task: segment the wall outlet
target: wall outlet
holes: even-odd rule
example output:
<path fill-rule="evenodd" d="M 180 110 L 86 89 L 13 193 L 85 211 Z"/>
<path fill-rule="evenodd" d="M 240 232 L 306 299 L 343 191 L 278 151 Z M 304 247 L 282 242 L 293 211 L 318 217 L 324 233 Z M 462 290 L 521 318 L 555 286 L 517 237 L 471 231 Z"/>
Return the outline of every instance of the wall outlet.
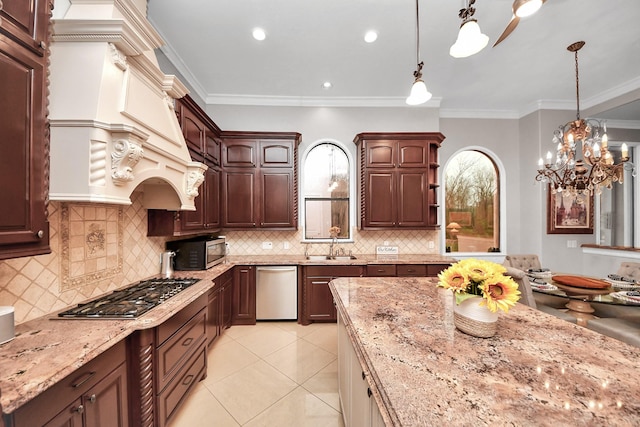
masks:
<path fill-rule="evenodd" d="M 428 248 L 430 249 L 434 249 L 435 247 L 435 242 L 433 241 L 428 241 Z"/>
<path fill-rule="evenodd" d="M 575 240 L 568 240 L 567 243 L 567 247 L 570 248 L 577 248 L 577 241 Z"/>
<path fill-rule="evenodd" d="M 262 249 L 268 250 L 272 250 L 273 249 L 273 245 L 272 242 L 262 242 Z"/>
<path fill-rule="evenodd" d="M 383 246 L 389 246 L 389 241 L 384 241 L 383 244 Z"/>
<path fill-rule="evenodd" d="M 289 242 L 284 242 L 283 245 L 283 249 L 287 250 L 290 249 L 290 245 Z"/>

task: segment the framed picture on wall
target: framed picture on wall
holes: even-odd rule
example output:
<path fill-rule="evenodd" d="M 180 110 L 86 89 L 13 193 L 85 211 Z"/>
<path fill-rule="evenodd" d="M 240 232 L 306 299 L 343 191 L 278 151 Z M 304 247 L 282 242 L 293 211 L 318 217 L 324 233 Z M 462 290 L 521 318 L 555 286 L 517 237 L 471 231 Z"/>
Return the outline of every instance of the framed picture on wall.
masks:
<path fill-rule="evenodd" d="M 547 216 L 547 234 L 593 234 L 593 213 L 594 199 L 593 195 L 586 195 L 582 193 L 572 193 L 568 191 L 558 192 L 553 194 L 549 185 L 548 191 Z"/>

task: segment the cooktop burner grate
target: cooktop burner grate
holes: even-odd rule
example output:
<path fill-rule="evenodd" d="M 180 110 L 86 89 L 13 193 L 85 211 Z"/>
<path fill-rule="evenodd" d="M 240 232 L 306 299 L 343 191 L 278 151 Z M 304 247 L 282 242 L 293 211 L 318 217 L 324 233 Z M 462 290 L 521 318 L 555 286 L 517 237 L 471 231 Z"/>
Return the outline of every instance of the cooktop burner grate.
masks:
<path fill-rule="evenodd" d="M 197 283 L 201 279 L 189 278 L 162 278 L 160 279 L 151 279 L 143 281 L 86 303 L 82 303 L 75 307 L 58 314 L 59 317 L 68 318 L 132 319 L 140 316 L 193 284 Z"/>

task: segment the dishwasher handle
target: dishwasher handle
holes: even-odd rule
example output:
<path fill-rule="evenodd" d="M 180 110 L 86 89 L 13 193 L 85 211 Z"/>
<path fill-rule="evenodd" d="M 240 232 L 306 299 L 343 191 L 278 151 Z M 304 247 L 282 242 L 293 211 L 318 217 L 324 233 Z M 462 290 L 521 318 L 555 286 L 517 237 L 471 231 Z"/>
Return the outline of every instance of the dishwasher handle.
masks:
<path fill-rule="evenodd" d="M 273 267 L 269 266 L 271 267 L 257 267 L 255 271 L 272 272 L 293 271 L 297 271 L 297 266 L 277 266 Z"/>

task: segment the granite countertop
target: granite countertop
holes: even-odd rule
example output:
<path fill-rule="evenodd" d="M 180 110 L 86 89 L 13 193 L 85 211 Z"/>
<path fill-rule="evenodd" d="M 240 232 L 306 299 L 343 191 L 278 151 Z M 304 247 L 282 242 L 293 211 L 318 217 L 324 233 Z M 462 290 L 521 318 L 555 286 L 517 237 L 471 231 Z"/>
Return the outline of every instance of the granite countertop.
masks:
<path fill-rule="evenodd" d="M 547 425 L 631 426 L 640 424 L 640 349 L 520 304 L 500 316 L 497 335 L 487 339 L 471 337 L 455 329 L 453 322 L 453 298 L 448 290 L 437 287 L 435 278 L 341 278 L 331 282 L 330 287 L 357 353 L 365 365 L 364 369 L 375 398 L 388 424 L 396 426 L 463 425 L 516 425 L 520 426 Z"/>
<path fill-rule="evenodd" d="M 192 271 L 176 272 L 175 277 L 198 277 L 200 281 L 169 299 L 138 318 L 121 320 L 105 319 L 61 319 L 54 313 L 17 325 L 15 329 L 16 335 L 13 340 L 0 346 L 0 407 L 3 413 L 10 413 L 48 388 L 125 338 L 135 331 L 155 327 L 162 323 L 213 287 L 212 280 L 234 265 L 226 263 L 205 271 Z"/>
<path fill-rule="evenodd" d="M 137 330 L 151 328 L 161 324 L 211 288 L 216 277 L 237 265 L 364 265 L 372 263 L 419 264 L 454 262 L 452 258 L 432 255 L 401 255 L 395 260 L 382 260 L 373 255 L 358 255 L 356 260 L 342 260 L 310 261 L 301 255 L 268 255 L 228 256 L 226 262 L 204 271 L 182 271 L 174 273 L 174 277 L 196 277 L 202 280 L 136 319 L 117 320 L 107 319 L 92 320 L 88 319 L 61 319 L 54 313 L 17 325 L 15 329 L 16 337 L 10 342 L 0 345 L 0 408 L 2 413 L 10 413 L 51 386 Z"/>

